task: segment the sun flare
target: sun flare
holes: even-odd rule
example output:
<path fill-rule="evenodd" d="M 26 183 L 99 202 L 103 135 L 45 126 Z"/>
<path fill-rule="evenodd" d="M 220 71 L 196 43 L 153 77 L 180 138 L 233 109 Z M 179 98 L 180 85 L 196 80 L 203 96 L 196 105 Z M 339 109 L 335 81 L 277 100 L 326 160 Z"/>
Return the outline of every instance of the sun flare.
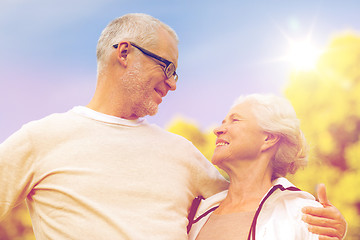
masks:
<path fill-rule="evenodd" d="M 290 42 L 288 51 L 286 56 L 286 60 L 291 64 L 294 69 L 299 70 L 311 70 L 315 68 L 320 55 L 321 55 L 321 50 L 309 41 L 305 40 L 306 41 L 292 41 Z"/>

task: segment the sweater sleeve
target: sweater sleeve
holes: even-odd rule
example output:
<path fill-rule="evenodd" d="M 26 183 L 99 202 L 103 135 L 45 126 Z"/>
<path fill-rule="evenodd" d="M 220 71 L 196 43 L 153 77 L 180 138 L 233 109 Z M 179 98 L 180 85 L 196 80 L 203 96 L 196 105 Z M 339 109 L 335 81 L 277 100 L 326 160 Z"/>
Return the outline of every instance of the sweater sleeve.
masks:
<path fill-rule="evenodd" d="M 194 150 L 194 154 L 196 163 L 192 174 L 194 182 L 193 183 L 196 188 L 197 192 L 197 196 L 202 195 L 205 199 L 228 188 L 228 182 L 219 172 L 212 163 L 205 158 L 198 149 L 193 146 Z"/>
<path fill-rule="evenodd" d="M 18 131 L 11 136 L 0 145 L 0 216 L 0 220 L 4 218 L 7 213 L 14 207 L 23 201 L 31 190 L 31 182 L 33 175 L 33 149 L 26 130 L 23 128 Z"/>

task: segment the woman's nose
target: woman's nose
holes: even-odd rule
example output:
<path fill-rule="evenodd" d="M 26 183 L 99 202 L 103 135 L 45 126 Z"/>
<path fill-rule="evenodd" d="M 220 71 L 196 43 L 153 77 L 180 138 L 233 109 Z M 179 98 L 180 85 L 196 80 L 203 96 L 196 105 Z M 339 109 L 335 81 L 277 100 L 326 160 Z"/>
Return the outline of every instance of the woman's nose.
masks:
<path fill-rule="evenodd" d="M 215 127 L 214 131 L 213 131 L 216 136 L 220 136 L 222 133 L 223 135 L 226 130 L 223 126 L 221 126 L 216 128 Z"/>

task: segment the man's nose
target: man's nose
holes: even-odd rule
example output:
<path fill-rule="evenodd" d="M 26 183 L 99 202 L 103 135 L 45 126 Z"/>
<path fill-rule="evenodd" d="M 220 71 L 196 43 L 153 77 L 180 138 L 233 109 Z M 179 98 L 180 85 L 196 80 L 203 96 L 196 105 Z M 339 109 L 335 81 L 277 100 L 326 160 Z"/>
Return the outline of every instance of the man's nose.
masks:
<path fill-rule="evenodd" d="M 165 83 L 168 85 L 169 89 L 169 90 L 174 91 L 176 90 L 176 82 L 174 78 L 174 76 L 173 76 L 170 78 L 165 80 Z"/>

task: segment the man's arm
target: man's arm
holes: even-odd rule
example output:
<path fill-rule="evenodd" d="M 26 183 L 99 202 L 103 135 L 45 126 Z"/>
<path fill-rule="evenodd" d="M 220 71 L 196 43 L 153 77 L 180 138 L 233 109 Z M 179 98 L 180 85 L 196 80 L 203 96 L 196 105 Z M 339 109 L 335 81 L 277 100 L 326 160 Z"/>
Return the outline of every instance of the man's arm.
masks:
<path fill-rule="evenodd" d="M 16 206 L 24 200 L 34 184 L 32 183 L 34 174 L 34 166 L 33 161 L 34 157 L 32 157 L 34 151 L 32 147 L 31 141 L 24 130 L 19 130 L 3 142 L 0 145 L 0 221 Z"/>
<path fill-rule="evenodd" d="M 309 224 L 309 231 L 320 235 L 319 240 L 340 240 L 344 239 L 347 227 L 347 223 L 339 210 L 335 206 L 331 205 L 327 198 L 325 186 L 324 184 L 320 184 L 317 192 L 319 201 L 325 208 L 308 207 L 304 207 L 302 210 L 304 214 L 302 220 Z"/>

